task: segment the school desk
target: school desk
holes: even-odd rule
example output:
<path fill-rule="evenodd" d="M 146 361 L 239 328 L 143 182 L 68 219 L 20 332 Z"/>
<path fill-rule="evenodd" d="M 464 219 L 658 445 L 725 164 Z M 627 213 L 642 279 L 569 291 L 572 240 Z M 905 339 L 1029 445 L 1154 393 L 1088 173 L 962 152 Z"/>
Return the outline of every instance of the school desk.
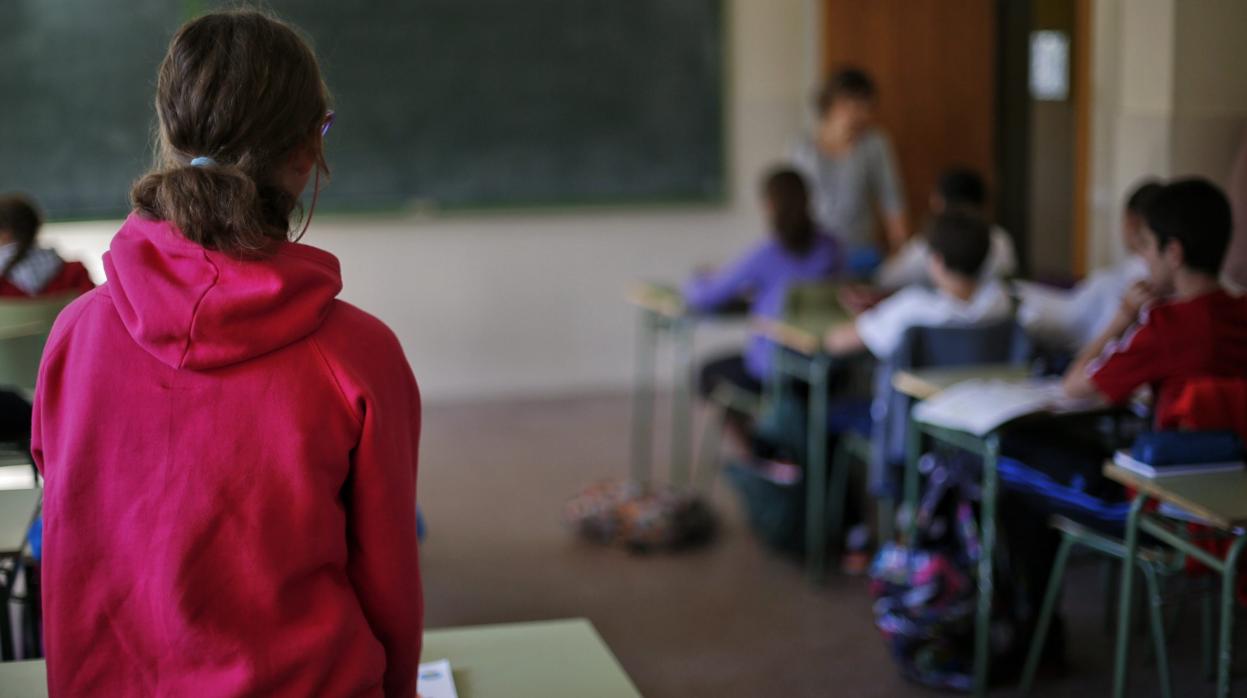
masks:
<path fill-rule="evenodd" d="M 42 490 L 37 488 L 0 490 L 0 552 L 12 552 L 18 550 L 24 540 L 29 525 L 39 503 Z"/>
<path fill-rule="evenodd" d="M 999 456 L 1000 428 L 982 436 L 959 430 L 928 424 L 911 418 L 907 441 L 903 498 L 910 517 L 905 539 L 912 542 L 916 535 L 917 517 L 912 514 L 917 510 L 919 494 L 919 476 L 918 463 L 924 436 L 982 457 L 981 512 L 981 549 L 977 578 L 978 596 L 976 609 L 973 696 L 983 696 L 986 692 L 990 655 L 990 623 L 993 588 L 993 560 L 996 541 L 996 505 L 998 486 L 997 460 Z M 1000 365 L 899 371 L 892 380 L 896 389 L 912 397 L 925 399 L 962 381 L 977 379 L 1019 380 L 1028 376 L 1025 367 L 1012 367 Z M 1087 414 L 1103 414 L 1103 408 L 1097 408 Z"/>
<path fill-rule="evenodd" d="M 1129 622 L 1133 590 L 1133 571 L 1137 555 L 1140 531 L 1186 555 L 1196 558 L 1222 577 L 1221 592 L 1220 633 L 1217 656 L 1217 697 L 1222 698 L 1230 695 L 1233 629 L 1235 617 L 1237 576 L 1240 557 L 1247 540 L 1247 473 L 1241 471 L 1148 478 L 1109 462 L 1104 467 L 1104 474 L 1109 478 L 1137 491 L 1129 512 L 1125 535 L 1126 553 L 1123 562 L 1114 672 L 1114 696 L 1120 698 L 1126 694 L 1128 656 L 1130 636 Z M 1184 527 L 1170 519 L 1143 510 L 1149 499 L 1170 504 L 1193 514 L 1208 525 L 1233 537 L 1225 558 L 1220 558 L 1193 544 L 1184 534 Z"/>
<path fill-rule="evenodd" d="M 426 631 L 424 639 L 423 662 L 449 658 L 459 698 L 549 698 L 554 697 L 639 698 L 640 694 L 588 620 L 570 619 L 554 621 L 483 626 Z M 40 660 L 0 663 L 0 695 L 27 698 L 47 697 L 45 662 Z"/>
<path fill-rule="evenodd" d="M 899 392 L 917 400 L 927 399 L 950 387 L 969 380 L 990 380 L 1013 381 L 1022 380 L 1030 376 L 1030 367 L 1014 364 L 981 365 L 896 371 L 892 378 L 892 385 Z"/>
<path fill-rule="evenodd" d="M 852 319 L 851 314 L 838 302 L 838 286 L 832 284 L 813 284 L 792 287 L 787 296 L 784 314 L 780 320 L 759 319 L 755 321 L 756 329 L 778 345 L 773 366 L 775 377 L 770 388 L 774 397 L 778 397 L 788 379 L 795 378 L 808 384 L 807 409 L 806 556 L 807 574 L 813 582 L 821 582 L 826 572 L 828 473 L 829 459 L 827 451 L 828 425 L 828 381 L 836 359 L 824 350 L 823 339 L 829 329 Z M 832 495 L 839 502 L 844 498 L 837 492 Z"/>
<path fill-rule="evenodd" d="M 642 282 L 634 285 L 627 295 L 627 300 L 639 310 L 638 343 L 636 349 L 631 444 L 631 475 L 634 482 L 649 482 L 653 476 L 652 467 L 654 431 L 655 360 L 660 340 L 665 334 L 673 347 L 674 361 L 670 475 L 671 485 L 682 486 L 689 484 L 692 453 L 691 443 L 692 401 L 692 347 L 694 326 L 702 320 L 740 315 L 734 308 L 722 313 L 706 314 L 693 313 L 687 308 L 679 291 L 671 286 Z"/>
<path fill-rule="evenodd" d="M 423 662 L 446 658 L 450 660 L 459 698 L 545 698 L 555 696 L 593 696 L 597 698 L 639 698 L 639 693 L 610 650 L 586 618 L 484 626 L 428 631 L 425 635 Z"/>

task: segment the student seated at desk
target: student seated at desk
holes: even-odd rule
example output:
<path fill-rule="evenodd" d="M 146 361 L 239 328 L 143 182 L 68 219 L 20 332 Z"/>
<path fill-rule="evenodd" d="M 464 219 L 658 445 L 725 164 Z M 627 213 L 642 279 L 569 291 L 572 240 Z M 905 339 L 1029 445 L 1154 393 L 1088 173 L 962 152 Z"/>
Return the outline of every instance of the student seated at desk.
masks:
<path fill-rule="evenodd" d="M 843 261 L 839 243 L 830 235 L 818 229 L 810 213 L 808 189 L 802 176 L 792 169 L 779 168 L 767 175 L 763 184 L 764 201 L 771 235 L 719 272 L 695 275 L 683 288 L 685 303 L 696 312 L 712 312 L 744 296 L 751 298 L 751 315 L 769 318 L 780 318 L 788 290 L 793 284 L 815 282 L 831 278 L 841 269 Z M 774 345 L 759 333 L 750 337 L 744 355 L 736 354 L 709 361 L 700 371 L 699 390 L 706 397 L 722 382 L 726 381 L 749 393 L 759 393 L 770 374 Z"/>
<path fill-rule="evenodd" d="M 941 176 L 930 198 L 930 208 L 933 215 L 951 211 L 960 211 L 985 217 L 987 198 L 986 186 L 981 176 L 972 169 L 961 167 L 947 169 Z M 910 285 L 930 283 L 929 269 L 930 245 L 924 236 L 919 235 L 911 239 L 895 254 L 886 260 L 876 274 L 875 285 L 886 290 L 896 290 Z M 1016 272 L 1017 264 L 1015 247 L 1009 234 L 998 225 L 992 225 L 990 231 L 990 249 L 981 273 L 990 278 L 1007 278 Z"/>
<path fill-rule="evenodd" d="M 1156 424 L 1170 426 L 1172 406 L 1187 381 L 1197 377 L 1247 375 L 1247 298 L 1231 296 L 1217 280 L 1231 235 L 1229 202 L 1217 187 L 1204 179 L 1184 179 L 1159 187 L 1145 204 L 1140 253 L 1147 270 L 1146 279 L 1131 287 L 1105 331 L 1081 353 L 1064 377 L 1064 390 L 1074 398 L 1100 397 L 1112 405 L 1126 402 L 1141 388 L 1151 388 Z M 1086 420 L 1051 418 L 1006 430 L 1001 445 L 1002 454 L 1042 473 L 1057 484 L 1083 492 L 1109 505 L 1125 501 L 1121 488 L 1102 476 L 1102 465 L 1117 444 L 1107 443 Z M 1060 538 L 1047 524 L 1052 503 L 1025 490 L 1012 490 L 1005 476 L 1000 519 L 1008 545 L 1027 554 L 1018 557 L 1016 574 L 1023 577 L 1032 610 L 1039 607 Z M 1119 534 L 1121 523 L 1067 509 L 1065 514 L 1089 526 Z M 1061 640 L 1059 617 L 1050 638 L 1059 649 Z"/>
<path fill-rule="evenodd" d="M 37 238 L 42 222 L 42 217 L 34 203 L 26 197 L 18 194 L 0 195 L 0 297 L 31 297 L 64 293 L 84 293 L 95 287 L 84 266 L 78 262 L 65 262 L 55 250 L 37 246 Z"/>
<path fill-rule="evenodd" d="M 1003 282 L 993 279 L 983 279 L 982 270 L 990 249 L 989 225 L 976 215 L 958 211 L 939 214 L 932 220 L 926 238 L 930 251 L 927 266 L 934 288 L 911 286 L 893 295 L 859 316 L 853 321 L 831 329 L 824 339 L 828 352 L 841 355 L 867 350 L 880 360 L 889 357 L 899 345 L 906 330 L 915 326 L 970 326 L 995 322 L 1010 316 L 1012 304 Z"/>
<path fill-rule="evenodd" d="M 1147 278 L 1129 289 L 1116 315 L 1102 334 L 1081 353 L 1063 381 L 1067 392 L 1074 397 L 1099 396 L 1114 404 L 1129 399 L 1137 389 L 1146 386 L 1152 388 L 1157 421 L 1165 424 L 1172 403 L 1188 380 L 1196 376 L 1247 376 L 1247 297 L 1231 295 L 1220 283 L 1219 276 L 1232 231 L 1230 207 L 1223 191 L 1207 180 L 1195 178 L 1175 181 L 1157 190 L 1146 205 L 1141 255 L 1147 266 Z"/>
<path fill-rule="evenodd" d="M 1121 301 L 1129 288 L 1147 276 L 1147 267 L 1141 253 L 1144 243 L 1144 211 L 1148 201 L 1162 187 L 1156 180 L 1147 180 L 1136 186 L 1127 198 L 1120 228 L 1123 246 L 1128 253 L 1125 259 L 1112 266 L 1096 271 L 1068 291 L 1030 282 L 1017 282 L 1020 296 L 1019 319 L 1028 333 L 1049 348 L 1074 353 L 1086 347 L 1108 328 L 1117 312 Z"/>

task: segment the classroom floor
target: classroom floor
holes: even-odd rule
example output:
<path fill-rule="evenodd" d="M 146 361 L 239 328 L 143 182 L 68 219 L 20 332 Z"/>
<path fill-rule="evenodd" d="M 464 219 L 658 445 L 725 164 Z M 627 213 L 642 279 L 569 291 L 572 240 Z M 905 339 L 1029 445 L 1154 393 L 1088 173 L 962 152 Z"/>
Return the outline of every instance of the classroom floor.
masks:
<path fill-rule="evenodd" d="M 588 481 L 626 474 L 629 401 L 625 395 L 429 406 L 425 415 L 419 497 L 430 529 L 423 554 L 428 628 L 584 616 L 592 621 L 643 694 L 649 698 L 701 697 L 818 696 L 882 697 L 943 695 L 901 681 L 873 624 L 864 579 L 833 576 L 825 588 L 810 587 L 796 562 L 767 552 L 744 528 L 731 492 L 720 482 L 713 495 L 726 523 L 718 542 L 697 552 L 640 556 L 581 543 L 560 525 L 561 504 Z M 1110 694 L 1112 640 L 1102 629 L 1100 567 L 1083 563 L 1072 569 L 1065 599 L 1070 665 L 1063 677 L 1041 677 L 1036 696 L 1099 696 Z M 1170 649 L 1177 696 L 1211 695 L 1214 688 L 1199 675 L 1198 608 L 1190 603 Z M 1138 651 L 1131 696 L 1159 695 L 1154 669 L 1144 664 Z M 1000 688 L 993 695 L 1014 695 L 1013 689 Z"/>

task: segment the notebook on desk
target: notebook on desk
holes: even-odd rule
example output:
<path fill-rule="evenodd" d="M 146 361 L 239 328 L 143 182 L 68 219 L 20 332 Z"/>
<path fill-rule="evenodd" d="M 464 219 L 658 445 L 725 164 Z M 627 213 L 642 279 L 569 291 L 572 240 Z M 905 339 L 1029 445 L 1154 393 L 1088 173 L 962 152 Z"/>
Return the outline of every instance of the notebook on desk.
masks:
<path fill-rule="evenodd" d="M 913 411 L 914 418 L 925 424 L 963 431 L 978 436 L 983 436 L 1009 422 L 1024 416 L 1040 413 L 1062 414 L 1092 410 L 1100 405 L 1097 401 L 1071 399 L 1065 395 L 1059 378 L 1012 381 L 973 379 L 959 383 L 916 405 Z"/>

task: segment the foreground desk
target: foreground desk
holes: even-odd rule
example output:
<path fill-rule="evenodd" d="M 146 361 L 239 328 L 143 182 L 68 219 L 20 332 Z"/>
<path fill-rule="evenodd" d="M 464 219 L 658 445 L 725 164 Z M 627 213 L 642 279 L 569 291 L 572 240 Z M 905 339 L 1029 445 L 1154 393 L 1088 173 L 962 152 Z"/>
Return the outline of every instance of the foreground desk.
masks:
<path fill-rule="evenodd" d="M 824 336 L 832 328 L 853 318 L 840 304 L 837 297 L 838 287 L 829 283 L 795 287 L 789 291 L 784 315 L 781 320 L 758 319 L 755 323 L 756 329 L 780 347 L 775 356 L 773 390 L 780 392 L 786 379 L 793 378 L 807 382 L 807 476 L 806 531 L 805 540 L 807 573 L 813 582 L 821 581 L 826 571 L 828 474 L 829 464 L 827 449 L 828 427 L 828 382 L 835 359 L 824 351 Z"/>
<path fill-rule="evenodd" d="M 1130 637 L 1129 622 L 1133 589 L 1133 571 L 1138 551 L 1139 535 L 1141 531 L 1186 555 L 1196 558 L 1222 577 L 1219 649 L 1217 653 L 1217 696 L 1222 698 L 1230 694 L 1234 614 L 1236 603 L 1236 579 L 1239 563 L 1247 538 L 1247 475 L 1245 471 L 1183 475 L 1159 478 L 1148 478 L 1110 463 L 1105 465 L 1104 475 L 1138 492 L 1131 506 L 1126 528 L 1126 552 L 1121 583 L 1119 617 L 1114 673 L 1114 695 L 1120 697 L 1126 695 L 1127 663 Z M 1193 544 L 1173 522 L 1143 509 L 1149 500 L 1172 504 L 1198 517 L 1204 523 L 1232 537 L 1232 542 L 1224 558 L 1220 558 Z"/>
<path fill-rule="evenodd" d="M 424 662 L 445 658 L 450 659 L 459 698 L 564 698 L 583 697 L 606 698 L 639 698 L 639 693 L 591 624 L 585 618 L 554 621 L 485 626 L 427 631 L 424 640 Z M 42 661 L 0 663 L 0 695 L 18 698 L 41 698 L 47 695 L 45 667 Z"/>

